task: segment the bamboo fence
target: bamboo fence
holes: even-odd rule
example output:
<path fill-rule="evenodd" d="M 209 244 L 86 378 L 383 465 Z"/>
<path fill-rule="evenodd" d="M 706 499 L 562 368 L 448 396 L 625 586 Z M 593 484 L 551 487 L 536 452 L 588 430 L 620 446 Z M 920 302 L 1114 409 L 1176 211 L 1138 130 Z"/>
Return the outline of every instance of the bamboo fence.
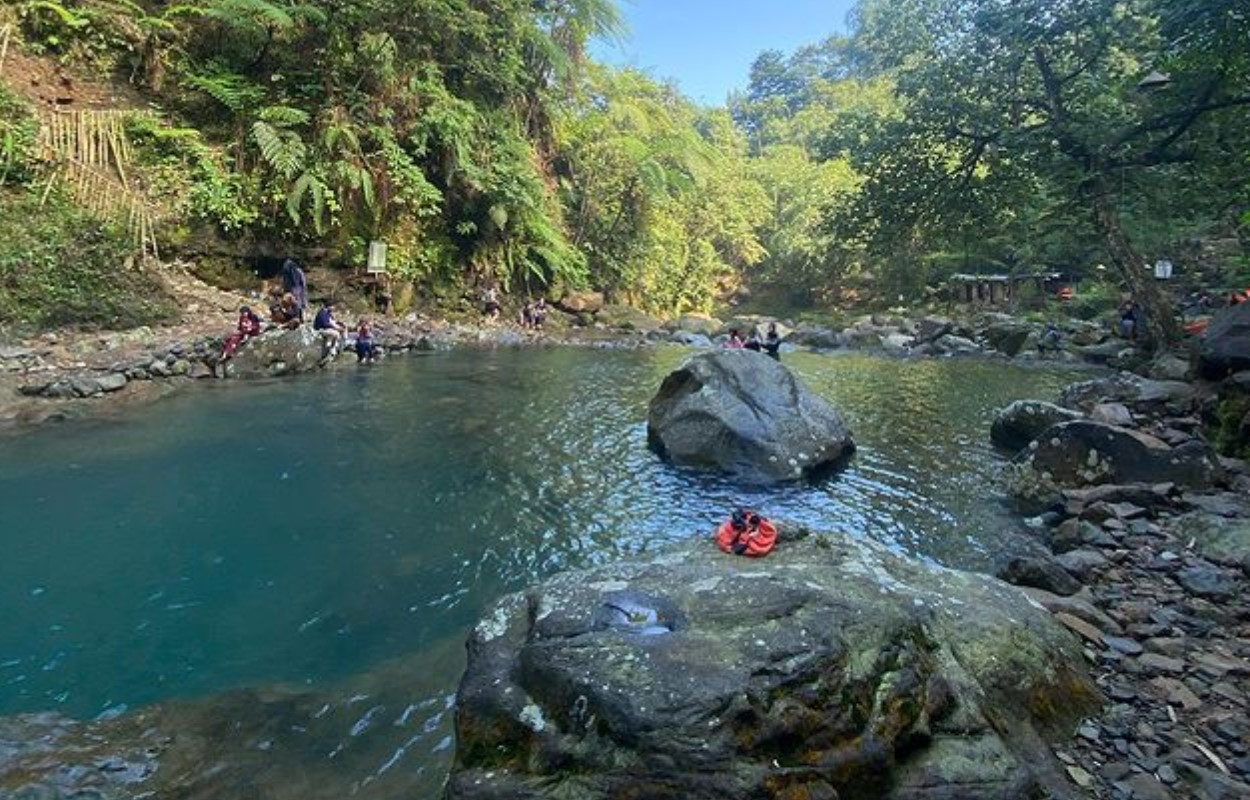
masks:
<path fill-rule="evenodd" d="M 116 110 L 96 110 L 84 109 L 69 111 L 55 110 L 42 113 L 37 147 L 41 160 L 50 165 L 48 182 L 43 195 L 44 201 L 57 183 L 65 186 L 75 201 L 97 216 L 116 220 L 125 224 L 134 237 L 136 249 L 144 256 L 158 257 L 153 227 L 153 213 L 138 187 L 132 186 L 129 178 L 132 153 L 125 131 L 126 118 L 135 112 Z"/>

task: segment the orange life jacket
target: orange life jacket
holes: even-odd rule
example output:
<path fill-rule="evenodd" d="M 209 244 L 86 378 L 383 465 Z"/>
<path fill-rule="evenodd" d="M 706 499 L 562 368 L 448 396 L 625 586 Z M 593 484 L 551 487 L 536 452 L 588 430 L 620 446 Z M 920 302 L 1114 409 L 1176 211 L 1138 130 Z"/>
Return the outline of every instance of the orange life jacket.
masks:
<path fill-rule="evenodd" d="M 775 548 L 777 536 L 776 528 L 771 521 L 761 518 L 758 526 L 747 526 L 740 530 L 735 528 L 732 520 L 726 520 L 718 529 L 716 536 L 717 543 L 721 550 L 727 553 L 733 553 L 741 546 L 746 546 L 741 554 L 750 557 L 765 557 Z"/>

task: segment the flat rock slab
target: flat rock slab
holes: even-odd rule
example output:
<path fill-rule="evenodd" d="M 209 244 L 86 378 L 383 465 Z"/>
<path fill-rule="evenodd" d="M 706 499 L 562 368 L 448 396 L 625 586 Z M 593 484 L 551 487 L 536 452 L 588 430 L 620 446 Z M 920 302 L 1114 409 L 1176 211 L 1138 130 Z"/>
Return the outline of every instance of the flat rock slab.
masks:
<path fill-rule="evenodd" d="M 693 540 L 653 557 L 552 577 L 535 589 L 506 597 L 489 610 L 469 638 L 469 664 L 458 694 L 458 751 L 446 794 L 450 800 L 520 798 L 685 798 L 696 800 L 817 797 L 975 799 L 1023 797 L 1063 779 L 1044 742 L 1047 734 L 1070 735 L 1078 719 L 1098 705 L 1100 694 L 1087 678 L 1076 639 L 1020 592 L 986 576 L 951 571 L 894 555 L 880 545 L 823 533 L 783 546 L 765 560 L 754 561 L 721 554 L 709 540 Z"/>

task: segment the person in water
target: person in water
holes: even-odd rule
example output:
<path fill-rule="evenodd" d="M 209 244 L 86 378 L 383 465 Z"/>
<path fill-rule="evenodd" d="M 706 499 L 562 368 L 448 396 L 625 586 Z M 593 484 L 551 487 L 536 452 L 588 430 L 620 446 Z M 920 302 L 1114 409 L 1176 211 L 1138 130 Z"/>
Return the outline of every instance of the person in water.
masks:
<path fill-rule="evenodd" d="M 262 323 L 260 317 L 254 313 L 250 307 L 245 305 L 240 308 L 239 316 L 235 332 L 225 340 L 222 353 L 216 366 L 222 366 L 233 357 L 240 346 L 247 340 L 259 335 L 262 331 Z"/>
<path fill-rule="evenodd" d="M 780 356 L 779 351 L 781 343 L 781 338 L 778 331 L 776 322 L 770 322 L 763 343 L 763 348 L 767 355 L 775 360 L 780 361 Z"/>
<path fill-rule="evenodd" d="M 357 335 L 355 347 L 358 363 L 373 363 L 377 357 L 378 353 L 374 340 L 371 326 L 367 318 L 361 318 L 356 331 Z"/>
<path fill-rule="evenodd" d="M 306 309 L 308 304 L 306 275 L 300 266 L 293 260 L 288 258 L 283 262 L 281 273 L 283 291 L 292 295 L 301 313 Z"/>

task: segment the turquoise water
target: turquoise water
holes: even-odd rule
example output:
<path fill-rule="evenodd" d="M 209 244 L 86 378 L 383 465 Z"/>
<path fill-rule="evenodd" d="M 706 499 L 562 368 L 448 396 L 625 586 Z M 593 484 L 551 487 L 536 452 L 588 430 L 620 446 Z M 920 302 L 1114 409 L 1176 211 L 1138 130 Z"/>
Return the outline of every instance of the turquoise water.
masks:
<path fill-rule="evenodd" d="M 908 362 L 862 356 L 793 354 L 786 362 L 847 415 L 861 449 L 845 474 L 819 485 L 753 491 L 664 466 L 645 448 L 645 405 L 660 381 L 686 354 L 678 349 L 632 352 L 565 349 L 436 354 L 301 379 L 251 385 L 221 384 L 152 404 L 120 422 L 75 424 L 0 441 L 0 545 L 0 713 L 52 709 L 87 718 L 170 698 L 200 697 L 234 687 L 281 683 L 330 690 L 396 659 L 417 659 L 425 694 L 408 700 L 441 710 L 458 679 L 459 638 L 488 602 L 555 571 L 614 559 L 709 529 L 735 505 L 753 504 L 772 514 L 881 539 L 899 548 L 957 566 L 982 567 L 1013 525 L 991 487 L 997 463 L 986 436 L 993 409 L 1017 398 L 1052 396 L 1080 372 L 960 360 Z M 411 756 L 422 769 L 447 759 L 445 736 L 431 736 L 430 746 Z"/>

